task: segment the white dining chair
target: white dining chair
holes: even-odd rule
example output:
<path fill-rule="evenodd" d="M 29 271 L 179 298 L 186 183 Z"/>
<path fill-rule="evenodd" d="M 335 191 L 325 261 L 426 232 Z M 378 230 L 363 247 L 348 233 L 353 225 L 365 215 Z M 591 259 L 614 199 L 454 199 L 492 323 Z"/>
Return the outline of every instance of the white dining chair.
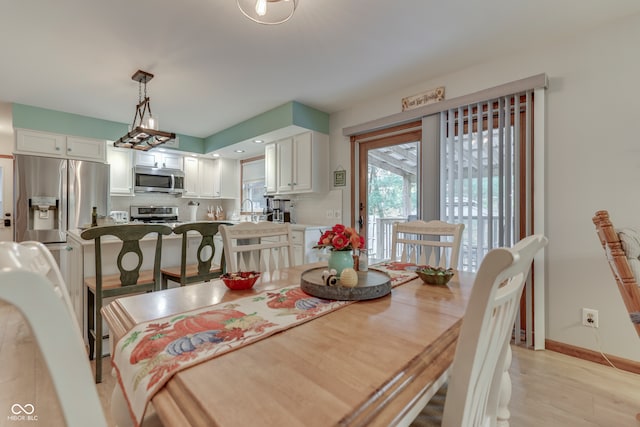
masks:
<path fill-rule="evenodd" d="M 462 324 L 453 361 L 449 371 L 448 385 L 434 396 L 425 393 L 405 416 L 398 425 L 410 425 L 414 427 L 440 426 L 447 427 L 494 427 L 498 425 L 508 425 L 509 412 L 507 407 L 510 396 L 511 384 L 508 372 L 511 356 L 510 342 L 521 295 L 534 257 L 547 243 L 547 238 L 541 235 L 534 235 L 523 239 L 511 248 L 500 248 L 492 250 L 484 257 L 476 276 Z"/>
<path fill-rule="evenodd" d="M 391 260 L 415 264 L 457 269 L 462 235 L 464 224 L 453 224 L 437 220 L 427 221 L 416 220 L 407 222 L 395 222 L 392 227 L 392 237 Z"/>
<path fill-rule="evenodd" d="M 67 290 L 56 263 L 48 249 L 43 244 L 36 242 L 0 242 L 0 298 L 12 304 L 21 311 L 32 330 L 48 368 L 66 423 L 67 427 L 107 426 L 107 424 L 94 382 L 93 377 L 79 326 L 75 318 Z"/>
<path fill-rule="evenodd" d="M 226 262 L 226 268 L 228 272 L 248 271 L 257 271 L 264 272 L 286 267 L 293 266 L 294 260 L 293 247 L 290 223 L 259 222 L 261 223 L 244 222 L 236 225 L 220 225 L 219 229 L 223 240 L 223 251 Z"/>

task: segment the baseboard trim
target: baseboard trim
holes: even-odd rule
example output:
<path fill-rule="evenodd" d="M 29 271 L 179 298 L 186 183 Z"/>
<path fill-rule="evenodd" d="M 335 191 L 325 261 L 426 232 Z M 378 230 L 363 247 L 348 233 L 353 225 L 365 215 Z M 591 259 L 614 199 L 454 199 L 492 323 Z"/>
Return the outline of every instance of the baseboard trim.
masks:
<path fill-rule="evenodd" d="M 599 352 L 559 342 L 547 339 L 546 338 L 545 343 L 546 349 L 578 358 L 605 365 L 610 366 L 606 359 Z M 619 357 L 606 354 L 606 356 L 616 368 L 637 374 L 640 374 L 640 362 Z"/>

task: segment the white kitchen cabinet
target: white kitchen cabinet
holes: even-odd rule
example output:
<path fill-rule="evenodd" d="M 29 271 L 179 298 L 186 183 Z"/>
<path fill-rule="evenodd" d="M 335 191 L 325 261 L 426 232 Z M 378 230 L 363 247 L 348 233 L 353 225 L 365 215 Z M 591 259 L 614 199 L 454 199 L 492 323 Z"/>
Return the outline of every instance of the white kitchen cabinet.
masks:
<path fill-rule="evenodd" d="M 213 186 L 214 198 L 231 199 L 240 197 L 240 181 L 238 164 L 238 160 L 223 158 L 214 159 L 213 176 Z"/>
<path fill-rule="evenodd" d="M 68 158 L 106 162 L 106 148 L 104 140 L 99 140 L 66 136 L 66 153 Z"/>
<path fill-rule="evenodd" d="M 330 227 L 324 226 L 310 226 L 292 225 L 292 238 L 294 257 L 294 265 L 300 265 L 322 261 L 319 257 L 319 250 L 312 248 L 318 241 L 323 232 Z"/>
<path fill-rule="evenodd" d="M 328 135 L 315 132 L 307 132 L 276 142 L 277 156 L 277 194 L 320 192 L 326 192 L 328 188 L 328 178 L 329 150 Z"/>
<path fill-rule="evenodd" d="M 278 189 L 277 184 L 277 144 L 273 143 L 265 146 L 265 190 L 266 194 L 276 194 Z"/>
<path fill-rule="evenodd" d="M 73 239 L 68 239 L 67 243 L 60 253 L 60 260 L 61 270 L 65 272 L 64 280 L 66 284 L 74 314 L 81 330 L 83 330 L 83 337 L 86 337 L 84 309 L 85 305 L 84 288 L 84 270 L 83 265 L 84 261 L 82 245 Z"/>
<path fill-rule="evenodd" d="M 198 173 L 199 159 L 195 157 L 185 156 L 184 159 L 184 184 L 185 190 L 183 196 L 186 197 L 199 197 Z"/>
<path fill-rule="evenodd" d="M 182 155 L 158 151 L 155 149 L 146 151 L 136 151 L 136 165 L 160 168 L 166 168 L 183 170 L 183 159 Z"/>
<path fill-rule="evenodd" d="M 216 177 L 217 165 L 218 160 L 187 156 L 184 158 L 185 190 L 183 196 L 198 198 L 213 198 L 217 197 L 215 192 L 216 182 L 219 178 Z"/>
<path fill-rule="evenodd" d="M 205 198 L 212 198 L 216 197 L 216 164 L 219 160 L 203 158 L 199 159 L 198 180 L 200 187 L 200 197 Z"/>
<path fill-rule="evenodd" d="M 77 137 L 22 129 L 18 129 L 16 133 L 16 153 L 45 156 L 104 162 L 106 161 L 106 156 L 105 141 L 101 140 Z"/>
<path fill-rule="evenodd" d="M 110 166 L 110 194 L 118 196 L 130 196 L 134 194 L 133 177 L 133 150 L 129 148 L 114 147 L 112 142 L 107 142 L 107 161 Z"/>

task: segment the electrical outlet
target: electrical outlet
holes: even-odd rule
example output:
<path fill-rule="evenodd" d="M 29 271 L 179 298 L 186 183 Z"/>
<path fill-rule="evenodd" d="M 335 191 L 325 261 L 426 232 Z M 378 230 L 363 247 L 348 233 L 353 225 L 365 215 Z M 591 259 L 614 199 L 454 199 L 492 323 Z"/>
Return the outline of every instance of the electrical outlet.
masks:
<path fill-rule="evenodd" d="M 336 209 L 333 211 L 333 215 L 335 219 L 341 220 L 341 211 L 340 209 Z"/>
<path fill-rule="evenodd" d="M 333 210 L 329 209 L 327 210 L 326 211 L 326 218 L 329 219 L 333 219 Z"/>
<path fill-rule="evenodd" d="M 599 327 L 598 310 L 586 308 L 582 308 L 582 325 L 590 327 L 597 328 Z"/>

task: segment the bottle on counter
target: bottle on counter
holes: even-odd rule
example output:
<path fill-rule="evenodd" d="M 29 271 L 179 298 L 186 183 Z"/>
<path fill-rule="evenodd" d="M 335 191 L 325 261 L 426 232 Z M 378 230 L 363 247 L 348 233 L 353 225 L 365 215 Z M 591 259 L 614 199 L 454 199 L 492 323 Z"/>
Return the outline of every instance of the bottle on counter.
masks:
<path fill-rule="evenodd" d="M 367 250 L 365 249 L 360 249 L 359 252 L 359 263 L 358 270 L 361 271 L 368 271 L 368 257 Z"/>
<path fill-rule="evenodd" d="M 95 205 L 92 209 L 91 226 L 94 227 L 98 225 L 97 222 L 97 208 Z"/>

